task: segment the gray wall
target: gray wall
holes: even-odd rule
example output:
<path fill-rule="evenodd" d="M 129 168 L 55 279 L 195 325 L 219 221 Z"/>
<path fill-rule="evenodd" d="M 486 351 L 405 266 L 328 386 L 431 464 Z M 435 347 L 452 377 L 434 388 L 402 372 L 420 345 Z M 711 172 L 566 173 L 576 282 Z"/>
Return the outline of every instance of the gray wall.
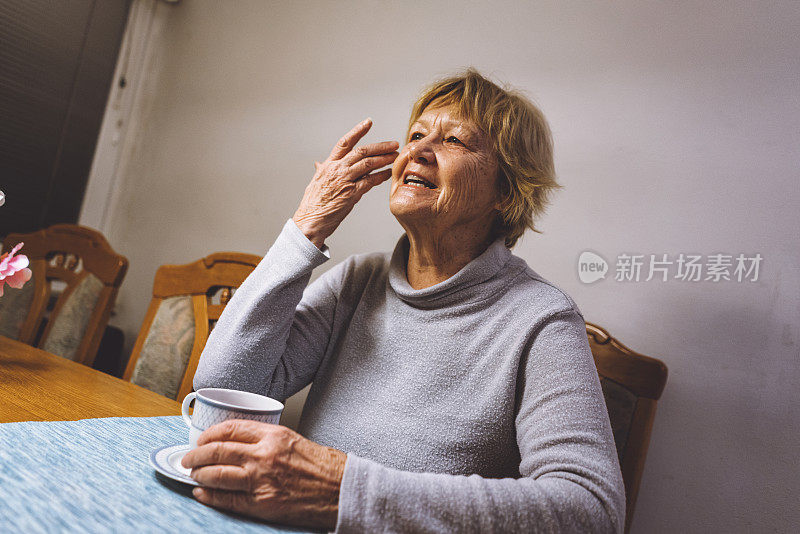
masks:
<path fill-rule="evenodd" d="M 661 358 L 670 367 L 670 378 L 660 404 L 637 509 L 633 532 L 788 532 L 799 525 L 797 452 L 800 394 L 798 339 L 800 278 L 798 164 L 800 160 L 800 106 L 798 98 L 800 4 L 793 2 L 452 2 L 431 4 L 427 2 L 217 2 L 189 0 L 171 8 L 143 135 L 120 186 L 122 200 L 112 214 L 108 238 L 131 262 L 115 318 L 132 342 L 144 315 L 156 267 L 165 263 L 185 263 L 219 249 L 264 253 L 299 201 L 316 160 L 323 159 L 338 136 L 369 114 L 376 124 L 368 140 L 400 139 L 415 93 L 435 77 L 469 65 L 527 91 L 543 108 L 555 132 L 558 174 L 565 187 L 542 222 L 543 235 L 530 235 L 514 250 L 536 270 L 573 296 L 588 319 L 604 326 L 634 350 Z M 758 282 L 614 281 L 613 264 L 619 253 L 760 254 L 764 257 Z M 329 242 L 334 259 L 324 269 L 353 253 L 391 249 L 401 230 L 387 210 L 388 184 L 367 195 Z M 613 263 L 607 280 L 584 286 L 576 275 L 577 254 L 590 248 Z"/>

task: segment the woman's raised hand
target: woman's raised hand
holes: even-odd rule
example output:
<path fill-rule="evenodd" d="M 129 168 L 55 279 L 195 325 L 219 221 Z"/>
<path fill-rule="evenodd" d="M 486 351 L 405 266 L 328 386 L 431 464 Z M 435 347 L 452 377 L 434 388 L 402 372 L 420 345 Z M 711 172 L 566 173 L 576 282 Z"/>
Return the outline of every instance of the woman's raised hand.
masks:
<path fill-rule="evenodd" d="M 377 170 L 392 163 L 398 155 L 399 144 L 394 140 L 355 147 L 359 140 L 368 132 L 372 125 L 372 119 L 367 119 L 356 125 L 353 129 L 340 139 L 325 161 L 316 165 L 316 172 L 311 182 L 306 189 L 302 200 L 292 219 L 298 227 L 318 248 L 322 248 L 324 242 L 334 231 L 367 191 L 391 177 L 391 169 Z"/>

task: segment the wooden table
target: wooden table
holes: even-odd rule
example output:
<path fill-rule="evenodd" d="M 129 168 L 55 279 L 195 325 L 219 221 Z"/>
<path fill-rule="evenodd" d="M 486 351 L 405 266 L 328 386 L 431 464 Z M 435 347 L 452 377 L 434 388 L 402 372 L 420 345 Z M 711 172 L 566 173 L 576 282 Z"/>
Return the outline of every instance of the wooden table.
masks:
<path fill-rule="evenodd" d="M 126 454 L 122 454 L 117 463 L 108 463 L 106 447 L 85 448 L 91 441 L 91 432 L 71 442 L 68 450 L 48 438 L 43 442 L 41 431 L 34 440 L 16 425 L 0 425 L 0 444 L 0 532 L 20 532 L 34 524 L 36 532 L 64 531 L 66 523 L 73 527 L 67 530 L 112 532 L 194 530 L 198 519 L 208 531 L 284 534 L 308 532 L 304 530 L 257 522 L 208 508 L 155 477 L 147 459 L 155 444 L 137 442 L 140 436 L 128 434 Z M 16 341 L 0 336 L 0 423 L 30 424 L 22 421 L 61 421 L 113 417 L 147 417 L 180 415 L 180 403 L 88 367 Z M 122 419 L 120 425 L 145 424 L 155 433 L 155 419 Z M 65 430 L 65 425 L 97 425 L 106 421 L 85 421 L 81 423 L 44 423 Z M 117 471 L 139 474 L 114 483 L 113 487 L 103 486 L 115 480 Z M 64 477 L 73 481 L 54 493 L 47 489 L 59 485 Z M 23 471 L 28 478 L 17 476 L 21 458 L 28 458 Z M 50 480 L 48 484 L 30 484 L 29 480 Z M 40 460 L 57 458 L 54 467 Z M 181 428 L 180 436 L 186 436 L 182 421 L 178 420 Z M 158 425 L 169 426 L 168 420 L 161 420 Z M 110 502 L 115 513 L 106 512 Z M 160 506 L 165 502 L 171 504 L 166 510 Z M 130 455 L 138 446 L 140 454 Z"/>
<path fill-rule="evenodd" d="M 143 417 L 173 415 L 180 415 L 180 403 L 130 383 L 69 360 L 0 335 L 0 423 L 26 421 L 48 421 L 111 417 Z"/>

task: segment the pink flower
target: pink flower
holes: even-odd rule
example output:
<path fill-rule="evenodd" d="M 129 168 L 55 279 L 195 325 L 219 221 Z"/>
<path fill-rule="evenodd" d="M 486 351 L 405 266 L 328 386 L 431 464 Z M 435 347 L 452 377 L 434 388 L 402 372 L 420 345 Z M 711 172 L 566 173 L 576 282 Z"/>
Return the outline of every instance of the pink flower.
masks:
<path fill-rule="evenodd" d="M 23 246 L 23 243 L 19 243 L 9 252 L 0 255 L 0 296 L 3 295 L 4 284 L 8 283 L 9 286 L 18 289 L 22 288 L 25 283 L 32 277 L 32 271 L 28 268 L 29 262 L 28 258 L 24 255 L 15 256 L 16 252 Z"/>

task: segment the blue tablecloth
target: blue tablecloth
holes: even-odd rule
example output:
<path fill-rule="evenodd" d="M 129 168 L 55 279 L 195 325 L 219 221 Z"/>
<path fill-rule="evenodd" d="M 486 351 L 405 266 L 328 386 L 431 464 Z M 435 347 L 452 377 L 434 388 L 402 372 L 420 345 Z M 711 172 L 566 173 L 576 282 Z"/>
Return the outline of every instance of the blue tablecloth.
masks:
<path fill-rule="evenodd" d="M 155 417 L 151 418 L 114 418 L 51 422 L 29 422 L 0 424 L 0 532 L 21 532 L 27 534 L 42 532 L 219 532 L 263 533 L 308 532 L 263 523 L 221 512 L 203 505 L 192 498 L 189 487 L 157 475 L 149 462 L 150 453 L 158 447 L 187 442 L 187 428 L 180 417 Z"/>

